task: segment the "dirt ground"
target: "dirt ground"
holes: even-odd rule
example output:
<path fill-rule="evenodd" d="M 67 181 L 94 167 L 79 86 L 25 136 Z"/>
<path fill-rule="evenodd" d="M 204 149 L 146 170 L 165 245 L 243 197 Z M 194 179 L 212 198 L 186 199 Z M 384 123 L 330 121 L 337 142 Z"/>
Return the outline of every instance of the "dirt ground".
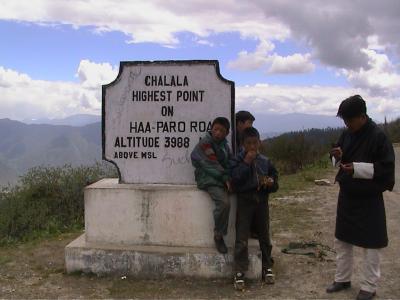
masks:
<path fill-rule="evenodd" d="M 25 244 L 11 248 L 0 248 L 0 298 L 24 299 L 29 298 L 63 299 L 94 298 L 128 298 L 132 299 L 179 298 L 235 298 L 252 299 L 256 298 L 283 299 L 354 299 L 358 292 L 359 283 L 361 248 L 355 251 L 355 265 L 352 289 L 332 295 L 324 293 L 326 286 L 332 282 L 335 269 L 334 253 L 329 250 L 333 245 L 333 239 L 338 185 L 314 186 L 306 190 L 296 192 L 292 195 L 272 200 L 271 206 L 271 219 L 272 237 L 274 245 L 273 254 L 275 261 L 276 284 L 271 286 L 263 286 L 257 281 L 251 282 L 245 292 L 238 292 L 234 290 L 230 279 L 209 280 L 188 278 L 184 279 L 167 278 L 162 280 L 138 280 L 134 278 L 114 277 L 98 277 L 93 275 L 77 274 L 69 275 L 65 273 L 64 260 L 64 247 L 82 233 L 66 234 L 54 239 Z M 399 258 L 400 240 L 400 189 L 398 184 L 395 191 L 385 194 L 385 199 L 390 245 L 384 250 L 382 262 L 382 276 L 376 299 L 400 299 L 400 262 Z M 309 242 L 311 241 L 321 244 L 319 257 L 281 253 L 282 249 L 288 246 L 289 242 Z M 400 178 L 399 148 L 397 146 L 397 178 Z M 333 183 L 334 172 L 332 169 L 326 177 Z"/>

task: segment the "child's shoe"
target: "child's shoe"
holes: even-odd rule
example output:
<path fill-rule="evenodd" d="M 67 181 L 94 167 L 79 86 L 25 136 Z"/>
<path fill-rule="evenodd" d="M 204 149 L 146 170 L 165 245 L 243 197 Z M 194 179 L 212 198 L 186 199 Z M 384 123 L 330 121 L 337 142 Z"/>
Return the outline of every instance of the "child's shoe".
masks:
<path fill-rule="evenodd" d="M 268 284 L 274 284 L 275 282 L 275 275 L 273 273 L 271 268 L 263 268 L 262 271 L 262 282 Z"/>
<path fill-rule="evenodd" d="M 245 277 L 244 273 L 240 272 L 236 272 L 234 276 L 234 288 L 237 290 L 244 291 L 245 287 Z"/>

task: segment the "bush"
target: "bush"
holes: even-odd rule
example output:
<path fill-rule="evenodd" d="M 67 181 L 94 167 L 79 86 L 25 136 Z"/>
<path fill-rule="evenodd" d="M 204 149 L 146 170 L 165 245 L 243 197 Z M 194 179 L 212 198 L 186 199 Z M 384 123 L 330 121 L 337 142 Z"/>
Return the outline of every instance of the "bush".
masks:
<path fill-rule="evenodd" d="M 400 118 L 397 118 L 397 119 L 391 122 L 387 123 L 386 122 L 382 125 L 384 130 L 387 134 L 392 142 L 395 143 L 400 143 Z"/>
<path fill-rule="evenodd" d="M 31 169 L 24 175 L 20 179 L 20 183 L 16 186 L 8 188 L 4 188 L 0 193 L 0 242 L 3 243 L 16 240 L 25 240 L 40 234 L 50 234 L 58 232 L 62 232 L 74 228 L 82 228 L 84 221 L 84 203 L 83 190 L 85 186 L 105 177 L 116 177 L 116 172 L 109 165 L 101 164 L 97 164 L 92 166 L 73 167 L 69 165 L 61 167 L 36 167 Z"/>
<path fill-rule="evenodd" d="M 321 160 L 324 161 L 323 156 L 326 156 L 332 145 L 332 143 L 336 142 L 342 130 L 343 129 L 312 129 L 299 132 L 294 132 L 286 133 L 274 138 L 263 141 L 263 152 L 266 156 L 270 157 L 281 174 L 293 174 L 307 166 L 317 163 Z"/>

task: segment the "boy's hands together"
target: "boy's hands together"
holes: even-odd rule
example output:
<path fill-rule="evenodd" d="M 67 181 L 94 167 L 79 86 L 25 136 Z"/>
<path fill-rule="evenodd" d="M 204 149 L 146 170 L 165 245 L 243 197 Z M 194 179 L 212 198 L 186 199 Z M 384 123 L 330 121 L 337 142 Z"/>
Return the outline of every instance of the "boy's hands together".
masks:
<path fill-rule="evenodd" d="M 271 187 L 272 187 L 274 183 L 274 179 L 272 177 L 264 176 L 263 178 L 262 176 L 261 184 L 264 188 Z"/>
<path fill-rule="evenodd" d="M 255 151 L 248 151 L 245 156 L 244 158 L 244 162 L 248 164 L 251 164 L 255 159 L 257 155 L 257 152 Z"/>

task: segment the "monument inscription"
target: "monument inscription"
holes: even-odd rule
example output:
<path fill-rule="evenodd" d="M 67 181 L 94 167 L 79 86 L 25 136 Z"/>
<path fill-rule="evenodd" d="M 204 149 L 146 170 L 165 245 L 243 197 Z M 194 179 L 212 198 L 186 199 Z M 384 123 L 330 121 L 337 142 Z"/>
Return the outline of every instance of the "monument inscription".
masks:
<path fill-rule="evenodd" d="M 102 92 L 103 158 L 115 164 L 119 171 L 121 183 L 154 183 L 177 184 L 195 184 L 190 158 L 190 154 L 200 137 L 211 129 L 211 122 L 215 117 L 222 116 L 230 119 L 233 129 L 234 99 L 234 83 L 225 79 L 220 75 L 218 61 L 160 61 L 156 62 L 121 62 L 119 73 L 115 81 L 103 87 Z M 234 130 L 231 130 L 230 141 L 232 142 Z"/>

